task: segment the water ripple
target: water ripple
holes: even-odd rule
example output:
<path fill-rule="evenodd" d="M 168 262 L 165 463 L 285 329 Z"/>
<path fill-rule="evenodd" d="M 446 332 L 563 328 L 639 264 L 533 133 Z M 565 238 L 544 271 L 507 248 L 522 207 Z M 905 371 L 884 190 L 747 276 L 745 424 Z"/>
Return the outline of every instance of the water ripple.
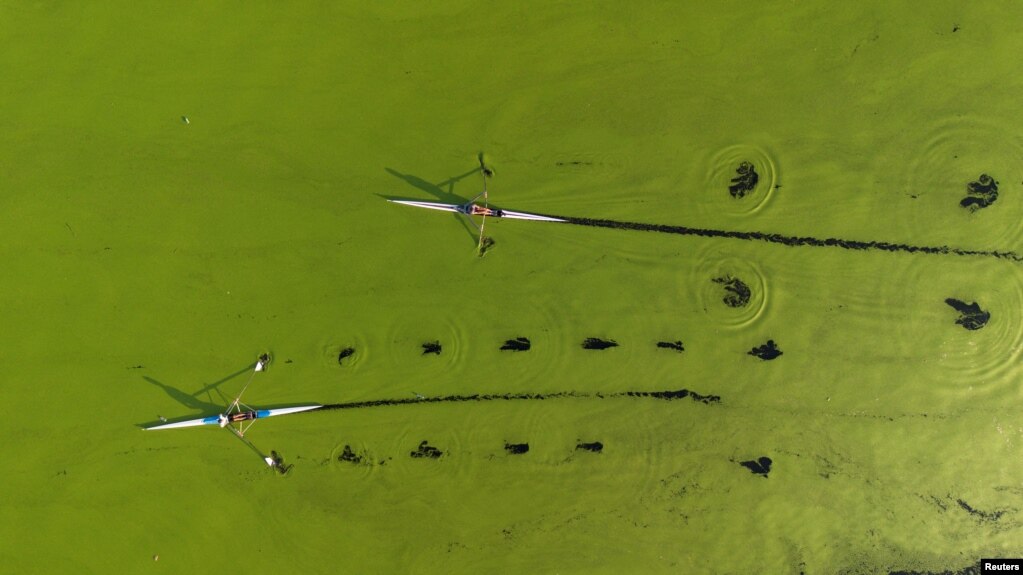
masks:
<path fill-rule="evenodd" d="M 945 242 L 999 250 L 1016 250 L 1023 246 L 1023 202 L 1018 201 L 1020 185 L 1023 180 L 1023 165 L 1018 161 L 1023 155 L 1023 136 L 1005 129 L 1003 125 L 974 115 L 958 115 L 936 121 L 906 169 L 905 191 L 920 205 L 920 209 L 909 212 L 903 224 L 911 236 L 920 238 L 941 237 Z M 983 180 L 986 176 L 997 182 L 997 198 L 985 194 L 984 201 L 994 200 L 985 207 L 976 201 L 982 196 L 969 189 L 970 184 Z M 957 235 L 963 239 L 950 239 L 949 232 Z"/>
<path fill-rule="evenodd" d="M 736 329 L 751 326 L 761 317 L 769 301 L 768 283 L 758 264 L 742 254 L 742 250 L 711 244 L 704 244 L 699 251 L 694 277 L 688 279 L 695 284 L 699 305 L 717 324 Z"/>
<path fill-rule="evenodd" d="M 736 144 L 724 148 L 715 153 L 706 167 L 703 195 L 697 205 L 699 210 L 715 215 L 722 213 L 737 216 L 747 216 L 755 214 L 765 208 L 773 196 L 778 177 L 777 170 L 777 163 L 767 151 L 760 147 L 752 144 Z"/>
<path fill-rule="evenodd" d="M 1023 271 L 1016 266 L 1002 266 L 982 268 L 978 266 L 954 293 L 947 294 L 968 303 L 976 302 L 983 310 L 991 314 L 990 319 L 984 327 L 974 330 L 968 330 L 954 323 L 959 314 L 941 301 L 935 304 L 940 311 L 943 335 L 936 353 L 942 366 L 949 370 L 950 377 L 944 388 L 952 395 L 964 399 L 979 399 L 979 395 L 1011 396 L 1019 381 L 1021 356 L 1023 356 L 1023 306 Z"/>

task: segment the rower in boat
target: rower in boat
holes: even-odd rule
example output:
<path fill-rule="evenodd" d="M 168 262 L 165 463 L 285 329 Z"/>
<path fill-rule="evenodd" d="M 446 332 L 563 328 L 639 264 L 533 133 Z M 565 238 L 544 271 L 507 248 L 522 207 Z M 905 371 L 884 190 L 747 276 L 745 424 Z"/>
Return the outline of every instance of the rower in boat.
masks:
<path fill-rule="evenodd" d="M 225 411 L 219 414 L 183 421 L 169 423 L 161 416 L 161 424 L 142 428 L 148 430 L 153 430 L 212 425 L 218 425 L 229 430 L 244 443 L 259 455 L 267 465 L 281 473 L 286 473 L 291 466 L 285 465 L 282 458 L 274 452 L 274 457 L 265 456 L 245 437 L 245 433 L 257 420 L 275 416 L 315 410 L 322 408 L 319 404 L 291 407 L 264 409 L 254 409 L 240 402 L 241 398 L 253 379 L 251 375 L 249 381 L 244 385 L 240 393 L 229 405 Z M 271 359 L 269 355 L 264 353 L 259 357 L 252 374 L 265 370 Z"/>
<path fill-rule="evenodd" d="M 482 152 L 479 157 L 481 174 L 483 178 L 483 191 L 466 203 L 458 204 L 389 199 L 390 202 L 424 208 L 458 213 L 464 215 L 470 223 L 477 230 L 479 239 L 477 247 L 478 255 L 483 255 L 493 243 L 492 239 L 485 235 L 486 217 L 554 222 L 566 222 L 567 220 L 554 217 L 502 209 L 489 208 L 487 185 L 487 179 L 493 175 L 493 170 L 485 164 Z M 471 216 L 478 216 L 482 219 L 477 223 Z M 482 197 L 482 206 L 474 203 Z"/>
<path fill-rule="evenodd" d="M 218 421 L 219 426 L 223 428 L 232 423 L 237 423 L 257 419 L 259 416 L 257 411 L 253 410 L 243 411 L 232 413 L 219 414 Z"/>
<path fill-rule="evenodd" d="M 472 215 L 492 217 L 503 217 L 503 212 L 499 209 L 494 209 L 487 207 L 485 207 L 471 202 L 466 204 L 459 206 L 459 212 L 468 215 Z"/>

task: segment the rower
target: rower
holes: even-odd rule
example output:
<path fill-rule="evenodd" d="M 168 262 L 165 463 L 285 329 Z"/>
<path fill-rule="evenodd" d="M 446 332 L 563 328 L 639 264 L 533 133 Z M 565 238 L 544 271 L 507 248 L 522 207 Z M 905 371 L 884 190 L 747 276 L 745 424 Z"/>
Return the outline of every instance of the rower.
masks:
<path fill-rule="evenodd" d="M 256 411 L 247 411 L 243 412 L 239 412 L 230 414 L 220 414 L 218 417 L 218 423 L 220 427 L 226 427 L 228 424 L 257 419 L 258 416 Z"/>
<path fill-rule="evenodd" d="M 474 215 L 496 217 L 501 217 L 502 213 L 501 210 L 480 206 L 476 204 L 470 204 L 467 214 L 470 215 Z"/>

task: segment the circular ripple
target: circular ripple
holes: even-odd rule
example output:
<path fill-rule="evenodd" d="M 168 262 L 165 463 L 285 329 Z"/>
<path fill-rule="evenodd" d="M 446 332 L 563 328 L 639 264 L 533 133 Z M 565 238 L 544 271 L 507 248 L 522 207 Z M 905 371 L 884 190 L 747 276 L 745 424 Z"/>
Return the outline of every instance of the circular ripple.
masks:
<path fill-rule="evenodd" d="M 445 314 L 438 318 L 435 313 L 434 317 L 423 316 L 418 318 L 407 315 L 403 316 L 396 322 L 389 326 L 385 342 L 387 358 L 385 363 L 397 373 L 416 373 L 421 377 L 429 375 L 451 374 L 465 367 L 460 358 L 465 351 L 464 346 L 467 339 L 466 327 L 454 322 L 454 314 Z M 425 353 L 424 344 L 433 342 L 440 344 L 441 350 L 439 354 Z"/>
<path fill-rule="evenodd" d="M 432 477 L 441 477 L 452 481 L 472 476 L 472 471 L 479 463 L 478 458 L 473 455 L 470 446 L 463 445 L 466 429 L 460 425 L 452 429 L 439 429 L 437 425 L 426 423 L 428 415 L 424 415 L 422 419 L 417 419 L 387 447 L 393 458 L 388 463 L 401 479 L 410 482 L 420 481 Z M 432 406 L 437 411 L 446 410 L 453 417 L 461 418 L 471 413 L 477 404 L 467 402 L 446 407 Z M 439 457 L 433 458 L 428 456 L 412 457 L 412 452 L 418 452 L 423 441 L 427 441 L 425 449 L 434 448 L 442 453 Z"/>
<path fill-rule="evenodd" d="M 1023 316 L 1019 313 L 1023 306 L 1023 271 L 1018 266 L 1007 264 L 978 267 L 960 293 L 947 294 L 968 303 L 976 302 L 985 311 L 990 312 L 990 320 L 980 329 L 968 330 L 955 323 L 958 313 L 945 304 L 941 317 L 945 334 L 937 351 L 940 362 L 949 369 L 951 380 L 944 386 L 965 400 L 975 400 L 979 395 L 1012 393 L 1018 383 L 1020 372 L 1020 361 L 1023 356 Z"/>
<path fill-rule="evenodd" d="M 366 444 L 359 442 L 342 442 L 335 445 L 331 452 L 329 462 L 332 465 L 340 469 L 344 469 L 362 478 L 370 477 L 386 458 L 374 453 Z M 345 453 L 347 447 L 359 461 L 343 461 L 339 458 Z"/>
<path fill-rule="evenodd" d="M 696 291 L 700 307 L 717 323 L 730 328 L 740 328 L 752 325 L 764 313 L 769 297 L 767 282 L 758 265 L 725 248 L 710 247 L 705 250 L 696 267 L 695 274 L 690 280 L 698 285 Z"/>
<path fill-rule="evenodd" d="M 330 368 L 338 368 L 353 369 L 363 364 L 366 360 L 369 349 L 365 338 L 360 335 L 353 335 L 334 338 L 320 344 L 319 361 L 321 365 Z M 339 357 L 344 350 L 352 350 L 350 355 L 339 361 Z"/>
<path fill-rule="evenodd" d="M 701 209 L 708 212 L 742 216 L 754 214 L 763 209 L 770 200 L 777 184 L 777 165 L 768 152 L 757 146 L 749 144 L 737 144 L 726 147 L 714 154 L 710 160 L 704 180 L 704 187 L 700 203 Z"/>
<path fill-rule="evenodd" d="M 1023 137 L 1016 133 L 1007 131 L 1002 125 L 970 115 L 941 119 L 929 130 L 922 144 L 917 143 L 914 148 L 920 152 L 913 156 L 905 173 L 904 192 L 910 195 L 921 209 L 909 211 L 902 223 L 914 237 L 931 238 L 942 243 L 961 245 L 968 248 L 1018 252 L 1023 246 L 1023 202 L 1019 202 L 1019 190 L 1023 180 L 1023 165 L 1018 161 L 1023 155 Z M 997 182 L 997 199 L 981 209 L 976 203 L 964 208 L 960 203 L 972 197 L 977 198 L 983 196 L 968 191 L 970 183 L 981 182 L 986 175 Z"/>

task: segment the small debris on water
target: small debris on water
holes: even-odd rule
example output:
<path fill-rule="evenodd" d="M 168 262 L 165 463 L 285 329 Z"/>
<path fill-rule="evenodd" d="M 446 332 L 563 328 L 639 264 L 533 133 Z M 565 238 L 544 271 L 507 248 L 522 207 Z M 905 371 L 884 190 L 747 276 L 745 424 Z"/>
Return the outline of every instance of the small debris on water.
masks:
<path fill-rule="evenodd" d="M 343 360 L 351 356 L 355 353 L 355 349 L 351 347 L 346 347 L 340 351 L 338 357 L 338 361 L 339 365 L 344 365 Z"/>
<path fill-rule="evenodd" d="M 745 307 L 749 303 L 752 294 L 750 288 L 740 279 L 728 275 L 711 280 L 715 283 L 722 284 L 726 293 L 722 300 L 727 306 L 734 308 Z"/>
<path fill-rule="evenodd" d="M 988 174 L 984 173 L 979 176 L 977 180 L 967 184 L 967 196 L 960 201 L 961 206 L 973 212 L 989 206 L 997 200 L 998 196 L 998 182 Z"/>
<path fill-rule="evenodd" d="M 657 343 L 657 348 L 668 349 L 672 349 L 676 351 L 681 352 L 685 351 L 684 349 L 683 342 L 679 340 L 674 342 L 661 341 Z"/>
<path fill-rule="evenodd" d="M 601 453 L 604 446 L 602 442 L 596 441 L 598 442 L 582 443 L 584 442 L 577 443 L 576 450 L 585 450 L 590 451 L 596 453 Z"/>
<path fill-rule="evenodd" d="M 598 350 L 602 350 L 618 346 L 619 344 L 614 340 L 606 340 L 591 337 L 585 339 L 582 345 L 583 349 Z"/>
<path fill-rule="evenodd" d="M 747 468 L 754 474 L 760 475 L 763 477 L 767 478 L 772 466 L 772 460 L 768 457 L 764 456 L 759 458 L 756 460 L 751 460 L 740 462 L 740 465 Z"/>
<path fill-rule="evenodd" d="M 159 560 L 159 554 L 155 554 L 153 557 L 154 562 Z"/>
<path fill-rule="evenodd" d="M 186 116 L 181 116 L 181 119 L 184 124 L 190 124 L 190 121 L 188 117 Z"/>
<path fill-rule="evenodd" d="M 775 359 L 784 353 L 779 350 L 779 349 L 773 340 L 768 340 L 766 344 L 752 349 L 748 352 L 748 354 L 759 358 L 766 361 Z"/>
<path fill-rule="evenodd" d="M 500 350 L 504 351 L 508 350 L 513 351 L 527 351 L 532 347 L 529 339 L 525 337 L 518 337 L 518 338 L 506 340 L 506 342 L 501 346 Z"/>
<path fill-rule="evenodd" d="M 344 447 L 343 452 L 337 457 L 338 461 L 343 462 L 347 462 L 355 464 L 360 464 L 363 460 L 362 456 L 358 455 L 352 450 L 351 446 L 346 444 Z"/>
<path fill-rule="evenodd" d="M 528 443 L 515 444 L 505 443 L 504 449 L 510 454 L 524 454 L 529 451 L 529 447 Z"/>
<path fill-rule="evenodd" d="M 946 298 L 945 303 L 953 308 L 960 313 L 960 317 L 954 322 L 969 330 L 977 330 L 983 328 L 990 319 L 990 313 L 980 308 L 978 302 L 972 302 L 968 304 L 960 300 L 952 298 Z"/>
<path fill-rule="evenodd" d="M 736 177 L 732 178 L 729 187 L 729 191 L 733 198 L 740 199 L 744 197 L 749 192 L 753 191 L 759 181 L 759 177 L 753 164 L 747 161 L 742 161 L 736 169 Z"/>
<path fill-rule="evenodd" d="M 435 447 L 428 445 L 428 440 L 423 440 L 415 451 L 410 452 L 410 456 L 414 458 L 428 458 L 437 459 L 444 453 Z"/>

